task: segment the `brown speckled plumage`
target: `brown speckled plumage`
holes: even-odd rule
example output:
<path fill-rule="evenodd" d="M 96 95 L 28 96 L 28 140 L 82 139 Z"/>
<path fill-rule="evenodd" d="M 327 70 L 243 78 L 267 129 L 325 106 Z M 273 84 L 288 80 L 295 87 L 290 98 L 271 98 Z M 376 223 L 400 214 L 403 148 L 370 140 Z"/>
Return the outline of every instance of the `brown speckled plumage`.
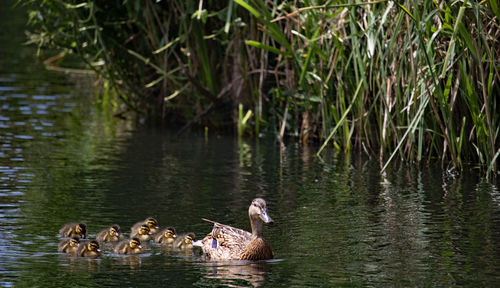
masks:
<path fill-rule="evenodd" d="M 120 226 L 116 224 L 110 227 L 105 229 L 101 231 L 97 234 L 97 241 L 102 242 L 115 242 L 119 241 L 123 237 L 120 232 Z"/>
<path fill-rule="evenodd" d="M 58 252 L 71 254 L 76 252 L 79 246 L 80 242 L 80 238 L 77 236 L 73 236 L 73 237 L 69 239 L 62 239 L 58 245 Z"/>
<path fill-rule="evenodd" d="M 206 219 L 203 219 L 214 224 L 212 231 L 200 242 L 204 253 L 210 260 L 262 260 L 275 258 L 270 245 L 266 242 L 262 236 L 263 223 L 269 223 L 273 221 L 267 214 L 266 202 L 262 198 L 257 198 L 252 201 L 248 211 L 252 229 L 252 233 L 236 228 Z"/>
<path fill-rule="evenodd" d="M 175 229 L 172 227 L 170 227 L 163 230 L 156 234 L 155 239 L 155 243 L 171 244 L 173 243 L 177 236 L 176 235 Z"/>
<path fill-rule="evenodd" d="M 99 245 L 97 241 L 91 240 L 93 241 L 88 242 L 84 244 L 80 244 L 78 249 L 76 253 L 76 256 L 81 257 L 97 257 L 101 255 L 101 251 L 99 247 Z"/>
<path fill-rule="evenodd" d="M 151 234 L 152 234 L 148 226 L 149 225 L 143 224 L 139 229 L 132 233 L 131 232 L 130 238 L 137 238 L 141 241 L 147 241 L 151 239 Z"/>
<path fill-rule="evenodd" d="M 140 240 L 137 238 L 133 238 L 131 239 L 122 241 L 117 244 L 114 249 L 114 252 L 120 254 L 137 254 L 142 252 L 143 251 L 143 247 L 141 244 Z"/>
<path fill-rule="evenodd" d="M 132 227 L 131 230 L 131 234 L 135 234 L 136 233 L 141 229 L 142 225 L 147 225 L 151 232 L 151 234 L 154 234 L 158 232 L 160 228 L 158 224 L 158 222 L 155 218 L 149 217 L 143 221 L 135 223 Z"/>
<path fill-rule="evenodd" d="M 77 236 L 83 239 L 87 237 L 87 227 L 85 223 L 67 223 L 59 230 L 59 234 L 63 237 L 70 237 Z"/>

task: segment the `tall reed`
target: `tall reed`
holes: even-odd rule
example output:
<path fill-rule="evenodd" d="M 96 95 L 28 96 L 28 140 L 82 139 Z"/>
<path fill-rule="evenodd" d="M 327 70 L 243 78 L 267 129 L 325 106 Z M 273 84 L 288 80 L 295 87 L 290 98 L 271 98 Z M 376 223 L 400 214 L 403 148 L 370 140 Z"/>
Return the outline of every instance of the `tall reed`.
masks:
<path fill-rule="evenodd" d="M 469 163 L 479 163 L 488 176 L 496 175 L 499 146 L 499 97 L 500 11 L 496 0 L 480 1 L 411 0 L 399 1 L 376 0 L 370 1 L 279 1 L 263 0 L 193 1 L 88 1 L 79 2 L 52 0 L 43 1 L 25 0 L 29 7 L 34 30 L 31 41 L 40 45 L 53 44 L 64 49 L 67 54 L 75 53 L 109 82 L 128 108 L 149 114 L 151 119 L 161 119 L 165 123 L 196 123 L 217 128 L 228 126 L 239 127 L 239 133 L 249 133 L 251 125 L 256 133 L 269 131 L 277 134 L 279 139 L 292 136 L 303 142 L 316 141 L 321 144 L 318 155 L 328 146 L 349 151 L 354 149 L 380 156 L 386 168 L 394 158 L 420 162 L 438 159 L 451 170 L 460 168 Z M 254 111 L 252 119 L 240 116 L 243 110 Z"/>

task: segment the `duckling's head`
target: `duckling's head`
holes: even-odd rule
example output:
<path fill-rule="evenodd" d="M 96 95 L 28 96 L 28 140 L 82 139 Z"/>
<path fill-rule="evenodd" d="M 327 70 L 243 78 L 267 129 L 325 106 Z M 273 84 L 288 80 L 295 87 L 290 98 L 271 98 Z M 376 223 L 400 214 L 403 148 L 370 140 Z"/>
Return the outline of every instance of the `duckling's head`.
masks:
<path fill-rule="evenodd" d="M 176 236 L 176 232 L 174 228 L 172 227 L 168 227 L 164 232 L 164 236 L 167 238 L 175 238 Z"/>
<path fill-rule="evenodd" d="M 77 224 L 75 228 L 75 232 L 79 234 L 84 238 L 86 234 L 86 224 L 84 223 L 80 223 L 78 224 Z"/>
<path fill-rule="evenodd" d="M 158 221 L 154 218 L 150 217 L 146 219 L 145 224 L 151 229 L 149 230 L 159 229 Z"/>
<path fill-rule="evenodd" d="M 267 213 L 267 208 L 265 200 L 261 198 L 255 198 L 252 202 L 250 206 L 248 211 L 250 219 L 253 221 L 251 222 L 257 221 L 261 221 L 265 223 L 272 223 L 273 221 Z"/>
<path fill-rule="evenodd" d="M 75 248 L 79 246 L 80 242 L 80 238 L 77 236 L 72 237 L 69 241 L 69 246 Z"/>
<path fill-rule="evenodd" d="M 143 248 L 139 239 L 137 238 L 131 238 L 129 242 L 129 246 L 133 249 L 141 249 Z"/>
<path fill-rule="evenodd" d="M 110 234 L 108 235 L 119 237 L 120 235 L 120 226 L 116 224 L 114 225 L 112 225 L 109 229 L 108 233 Z"/>
<path fill-rule="evenodd" d="M 144 224 L 139 228 L 138 233 L 140 235 L 151 235 L 152 233 L 148 225 Z"/>
<path fill-rule="evenodd" d="M 195 239 L 195 234 L 193 233 L 189 233 L 185 235 L 184 240 L 183 240 L 185 244 L 192 244 Z"/>
<path fill-rule="evenodd" d="M 93 240 L 91 241 L 87 244 L 87 246 L 88 250 L 96 252 L 101 252 L 99 245 L 99 243 L 97 241 Z"/>

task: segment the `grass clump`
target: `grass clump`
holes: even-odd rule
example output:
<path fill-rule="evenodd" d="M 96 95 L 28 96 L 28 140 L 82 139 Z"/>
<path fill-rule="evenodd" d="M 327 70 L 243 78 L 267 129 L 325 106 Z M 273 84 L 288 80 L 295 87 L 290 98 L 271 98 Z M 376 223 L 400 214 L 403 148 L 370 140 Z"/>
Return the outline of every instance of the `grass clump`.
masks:
<path fill-rule="evenodd" d="M 467 163 L 480 163 L 489 176 L 496 174 L 499 151 L 499 96 L 500 11 L 496 0 L 480 1 L 390 1 L 384 0 L 362 1 L 272 1 L 256 0 L 200 1 L 62 1 L 58 0 L 36 1 L 25 0 L 29 7 L 33 29 L 31 41 L 41 46 L 50 44 L 77 55 L 90 67 L 107 79 L 129 109 L 136 110 L 164 123 L 197 124 L 212 128 L 237 127 L 240 134 L 273 132 L 281 139 L 292 136 L 303 142 L 315 141 L 321 144 L 318 154 L 327 146 L 348 151 L 355 149 L 378 155 L 385 161 L 384 169 L 394 157 L 417 162 L 439 159 L 451 169 L 461 168 Z M 254 111 L 246 118 L 242 111 Z"/>

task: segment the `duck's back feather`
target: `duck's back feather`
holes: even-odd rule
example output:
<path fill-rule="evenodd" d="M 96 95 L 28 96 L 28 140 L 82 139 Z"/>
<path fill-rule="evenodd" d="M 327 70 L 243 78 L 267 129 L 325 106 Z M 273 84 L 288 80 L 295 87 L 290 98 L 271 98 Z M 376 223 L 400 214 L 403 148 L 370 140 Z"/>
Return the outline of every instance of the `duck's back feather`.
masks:
<path fill-rule="evenodd" d="M 259 237 L 254 237 L 250 232 L 227 225 L 206 219 L 202 219 L 206 221 L 214 224 L 212 231 L 202 240 L 202 248 L 204 253 L 212 260 L 251 260 L 272 259 L 273 257 L 272 250 L 265 240 Z"/>

